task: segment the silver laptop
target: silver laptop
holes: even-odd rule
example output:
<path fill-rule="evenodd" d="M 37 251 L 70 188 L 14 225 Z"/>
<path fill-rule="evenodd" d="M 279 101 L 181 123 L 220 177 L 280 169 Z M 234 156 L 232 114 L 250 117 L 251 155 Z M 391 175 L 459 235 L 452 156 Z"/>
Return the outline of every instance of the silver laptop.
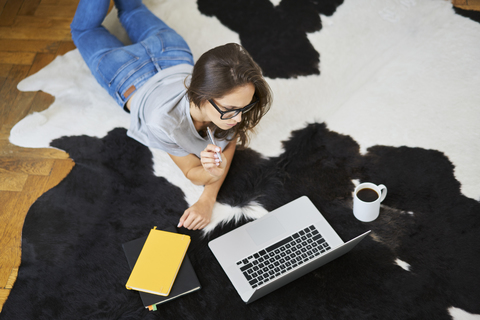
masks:
<path fill-rule="evenodd" d="M 371 232 L 369 231 L 345 243 L 334 230 L 319 211 L 305 195 L 254 221 L 250 222 L 219 237 L 209 242 L 209 246 L 243 301 L 249 303 L 254 301 L 317 268 L 341 256 L 349 251 Z"/>

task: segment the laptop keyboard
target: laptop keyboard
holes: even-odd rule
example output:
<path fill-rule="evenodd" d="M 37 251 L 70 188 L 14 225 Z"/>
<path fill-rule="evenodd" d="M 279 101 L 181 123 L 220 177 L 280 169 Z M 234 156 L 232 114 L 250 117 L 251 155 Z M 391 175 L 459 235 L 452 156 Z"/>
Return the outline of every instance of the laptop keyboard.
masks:
<path fill-rule="evenodd" d="M 312 225 L 264 249 L 259 251 L 248 257 L 237 262 L 238 266 L 251 286 L 255 288 L 272 280 L 288 271 L 298 267 L 304 263 L 322 254 L 331 249 L 314 225 Z"/>

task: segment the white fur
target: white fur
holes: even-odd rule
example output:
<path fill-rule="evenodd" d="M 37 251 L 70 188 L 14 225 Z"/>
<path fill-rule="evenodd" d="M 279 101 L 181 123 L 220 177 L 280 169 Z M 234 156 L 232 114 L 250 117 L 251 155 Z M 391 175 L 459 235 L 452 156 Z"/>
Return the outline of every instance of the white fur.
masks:
<path fill-rule="evenodd" d="M 480 320 L 480 315 L 476 314 L 472 314 L 465 311 L 461 309 L 454 307 L 450 307 L 448 310 L 450 314 L 454 320 Z"/>
<path fill-rule="evenodd" d="M 403 269 L 407 271 L 410 271 L 410 267 L 412 267 L 408 263 L 398 258 L 395 261 L 395 263 Z"/>

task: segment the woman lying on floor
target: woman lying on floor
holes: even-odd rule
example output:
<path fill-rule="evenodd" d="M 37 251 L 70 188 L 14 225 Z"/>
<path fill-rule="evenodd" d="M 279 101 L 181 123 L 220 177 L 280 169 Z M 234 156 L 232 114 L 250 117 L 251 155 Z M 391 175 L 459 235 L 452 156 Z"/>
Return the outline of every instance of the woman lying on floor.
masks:
<path fill-rule="evenodd" d="M 204 190 L 197 202 L 185 211 L 181 217 L 178 226 L 194 230 L 203 228 L 209 223 L 218 192 L 228 172 L 237 144 L 243 148 L 248 142 L 248 135 L 268 110 L 271 103 L 271 93 L 259 67 L 243 47 L 233 43 L 211 49 L 202 55 L 195 64 L 190 50 L 184 39 L 146 8 L 140 0 L 114 0 L 119 19 L 133 44 L 126 46 L 101 25 L 109 9 L 109 0 L 81 0 L 71 25 L 72 39 L 95 78 L 126 112 L 131 113 L 131 123 L 127 134 L 147 146 L 166 151 L 189 180 L 196 185 L 205 185 Z M 217 145 L 210 144 L 206 132 L 208 126 L 213 131 Z"/>

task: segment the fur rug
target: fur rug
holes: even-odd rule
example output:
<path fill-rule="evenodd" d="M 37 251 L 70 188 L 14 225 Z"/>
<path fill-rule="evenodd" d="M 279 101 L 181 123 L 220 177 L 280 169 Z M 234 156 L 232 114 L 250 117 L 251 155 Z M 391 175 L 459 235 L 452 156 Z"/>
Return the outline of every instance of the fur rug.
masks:
<path fill-rule="evenodd" d="M 268 1 L 211 1 L 167 0 L 145 4 L 186 38 L 196 57 L 214 45 L 241 41 L 260 63 L 275 94 L 274 106 L 261 124 L 250 148 L 237 153 L 214 210 L 214 220 L 205 232 L 188 232 L 194 237 L 188 254 L 203 286 L 201 290 L 161 306 L 158 312 L 145 311 L 137 293 L 123 289 L 129 272 L 120 244 L 145 235 L 154 224 L 160 228 L 177 224 L 180 213 L 196 200 L 202 189 L 190 184 L 164 152 L 148 149 L 124 135 L 130 119 L 95 82 L 75 49 L 19 84 L 20 90 L 43 90 L 56 96 L 55 103 L 46 111 L 28 116 L 13 128 L 10 141 L 24 147 L 50 146 L 66 150 L 77 164 L 62 183 L 42 196 L 28 212 L 23 232 L 22 263 L 17 280 L 0 319 L 223 319 L 229 318 L 248 319 L 387 319 L 478 319 L 480 295 L 478 286 L 480 209 L 478 177 L 480 173 L 477 123 L 480 116 L 479 76 L 480 25 L 456 14 L 446 0 L 337 1 L 304 2 L 293 5 L 286 1 L 273 4 Z M 350 253 L 250 305 L 243 304 L 205 244 L 208 240 L 302 195 L 308 195 L 345 241 L 370 228 L 374 233 Z M 378 220 L 367 224 L 354 220 L 351 210 L 351 193 L 358 180 L 385 184 L 389 191 Z M 113 11 L 104 24 L 125 40 Z"/>

